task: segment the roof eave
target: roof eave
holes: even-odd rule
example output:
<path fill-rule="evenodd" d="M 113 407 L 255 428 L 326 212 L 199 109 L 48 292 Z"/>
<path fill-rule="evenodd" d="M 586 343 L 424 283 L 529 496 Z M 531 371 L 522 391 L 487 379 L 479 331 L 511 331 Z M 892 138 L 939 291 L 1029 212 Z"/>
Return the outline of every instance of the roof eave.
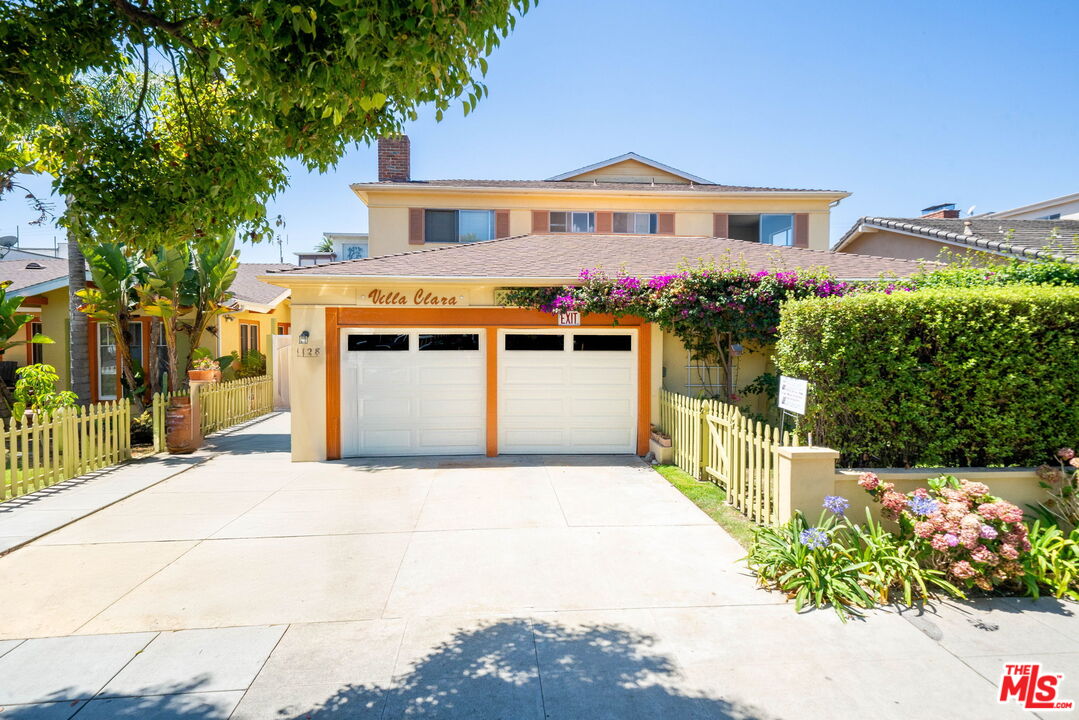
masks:
<path fill-rule="evenodd" d="M 677 176 L 699 184 L 711 185 L 716 183 L 685 172 L 673 167 L 645 157 L 633 152 L 629 152 L 624 154 L 583 167 L 560 174 L 546 179 L 546 181 L 563 181 L 590 172 L 617 164 L 628 160 L 632 160 L 669 174 Z"/>
<path fill-rule="evenodd" d="M 484 193 L 502 194 L 585 195 L 596 197 L 636 195 L 642 197 L 670 196 L 703 198 L 716 197 L 789 197 L 840 200 L 850 197 L 851 193 L 846 191 L 814 190 L 729 190 L 725 191 L 659 190 L 637 191 L 630 190 L 620 191 L 610 188 L 597 189 L 579 188 L 480 187 L 474 186 L 422 185 L 413 183 L 352 183 L 349 188 L 367 205 L 370 191 L 455 193 L 480 191 Z"/>

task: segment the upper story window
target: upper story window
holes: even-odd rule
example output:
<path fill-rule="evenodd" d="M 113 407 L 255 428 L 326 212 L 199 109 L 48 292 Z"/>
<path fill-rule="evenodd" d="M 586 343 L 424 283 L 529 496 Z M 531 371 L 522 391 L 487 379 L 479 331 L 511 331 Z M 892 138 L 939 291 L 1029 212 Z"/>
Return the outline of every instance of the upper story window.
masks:
<path fill-rule="evenodd" d="M 612 219 L 613 233 L 642 234 L 656 234 L 658 230 L 658 213 L 624 212 L 614 212 Z"/>
<path fill-rule="evenodd" d="M 552 211 L 549 218 L 549 231 L 553 233 L 565 232 L 580 233 L 592 233 L 595 229 L 595 212 L 574 212 Z"/>
<path fill-rule="evenodd" d="M 424 211 L 424 241 L 429 243 L 450 242 L 472 242 L 490 240 L 495 237 L 495 212 L 485 210 L 435 210 L 429 209 Z"/>
<path fill-rule="evenodd" d="M 790 214 L 775 214 L 741 215 L 731 214 L 728 218 L 728 236 L 733 239 L 772 245 L 789 246 L 794 245 L 794 216 Z"/>

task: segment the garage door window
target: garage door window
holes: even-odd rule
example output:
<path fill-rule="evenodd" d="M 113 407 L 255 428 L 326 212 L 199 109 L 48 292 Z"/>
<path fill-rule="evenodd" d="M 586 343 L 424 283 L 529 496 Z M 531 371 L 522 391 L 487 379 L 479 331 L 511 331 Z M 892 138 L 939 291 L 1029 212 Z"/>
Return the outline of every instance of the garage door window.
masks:
<path fill-rule="evenodd" d="M 563 351 L 565 347 L 564 342 L 564 336 L 560 334 L 506 334 L 505 339 L 505 350 L 510 351 Z"/>
<path fill-rule="evenodd" d="M 443 333 L 441 334 L 419 334 L 419 351 L 475 351 L 479 349 L 479 334 L 451 334 Z"/>
<path fill-rule="evenodd" d="M 577 334 L 573 335 L 573 351 L 596 352 L 626 352 L 631 351 L 631 337 L 627 335 L 599 334 L 592 335 Z"/>
<path fill-rule="evenodd" d="M 409 336 L 405 334 L 369 334 L 365 335 L 348 335 L 348 351 L 407 351 L 409 347 Z"/>

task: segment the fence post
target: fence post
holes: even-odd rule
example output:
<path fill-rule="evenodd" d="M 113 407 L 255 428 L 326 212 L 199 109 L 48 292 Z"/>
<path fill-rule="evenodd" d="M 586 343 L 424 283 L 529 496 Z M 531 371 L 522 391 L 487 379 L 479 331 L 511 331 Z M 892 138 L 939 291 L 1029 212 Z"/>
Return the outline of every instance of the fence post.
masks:
<path fill-rule="evenodd" d="M 836 473 L 835 464 L 841 454 L 834 449 L 819 447 L 779 447 L 778 451 L 777 494 L 777 522 L 783 523 L 790 519 L 796 511 L 802 511 L 811 522 L 815 521 L 821 510 L 824 497 L 835 493 Z"/>

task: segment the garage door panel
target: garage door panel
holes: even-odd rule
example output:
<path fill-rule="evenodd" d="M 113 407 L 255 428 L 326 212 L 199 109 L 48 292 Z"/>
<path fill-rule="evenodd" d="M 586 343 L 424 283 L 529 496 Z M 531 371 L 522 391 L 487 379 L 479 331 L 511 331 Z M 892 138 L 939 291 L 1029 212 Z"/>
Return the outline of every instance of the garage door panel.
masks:
<path fill-rule="evenodd" d="M 344 330 L 342 361 L 342 453 L 346 456 L 453 454 L 479 454 L 484 451 L 486 438 L 486 387 L 485 360 L 480 333 L 481 350 L 459 349 L 420 350 L 419 334 L 437 334 L 430 331 L 410 329 L 376 331 Z M 407 350 L 388 351 L 370 350 L 373 343 L 360 341 L 349 343 L 348 336 L 388 334 L 408 338 Z"/>
<path fill-rule="evenodd" d="M 485 411 L 483 400 L 473 397 L 466 396 L 458 398 L 424 398 L 420 400 L 420 419 L 433 417 L 448 418 L 478 417 Z"/>
<path fill-rule="evenodd" d="M 500 452 L 513 453 L 575 452 L 580 453 L 626 453 L 635 451 L 637 404 L 636 355 L 632 352 L 602 352 L 572 349 L 574 345 L 570 336 L 579 331 L 567 331 L 563 351 L 538 352 L 507 350 L 505 338 L 512 335 L 508 332 L 500 335 L 499 362 L 499 406 Z"/>
<path fill-rule="evenodd" d="M 543 365 L 515 366 L 505 367 L 503 378 L 503 385 L 513 385 L 517 384 L 526 385 L 544 385 L 563 382 L 568 368 Z"/>
<path fill-rule="evenodd" d="M 572 413 L 578 417 L 587 416 L 595 416 L 594 419 L 600 419 L 609 423 L 612 418 L 627 417 L 632 416 L 633 410 L 630 402 L 624 398 L 593 398 L 587 399 L 575 398 L 570 401 Z"/>
<path fill-rule="evenodd" d="M 412 402 L 406 398 L 389 398 L 373 399 L 361 399 L 359 403 L 359 421 L 361 425 L 368 419 L 376 419 L 380 422 L 393 419 L 406 419 L 412 417 Z"/>

